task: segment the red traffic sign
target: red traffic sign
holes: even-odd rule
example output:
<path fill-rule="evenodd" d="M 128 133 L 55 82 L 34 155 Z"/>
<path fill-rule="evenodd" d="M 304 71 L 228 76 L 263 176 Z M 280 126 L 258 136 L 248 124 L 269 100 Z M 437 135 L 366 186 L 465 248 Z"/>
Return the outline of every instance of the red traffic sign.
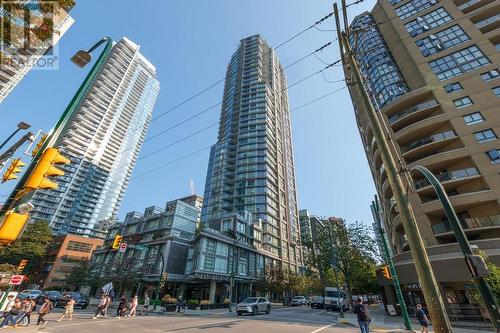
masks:
<path fill-rule="evenodd" d="M 25 280 L 26 276 L 24 275 L 12 275 L 9 282 L 10 285 L 19 285 Z"/>
<path fill-rule="evenodd" d="M 125 253 L 127 248 L 127 243 L 120 243 L 119 252 L 121 253 Z"/>

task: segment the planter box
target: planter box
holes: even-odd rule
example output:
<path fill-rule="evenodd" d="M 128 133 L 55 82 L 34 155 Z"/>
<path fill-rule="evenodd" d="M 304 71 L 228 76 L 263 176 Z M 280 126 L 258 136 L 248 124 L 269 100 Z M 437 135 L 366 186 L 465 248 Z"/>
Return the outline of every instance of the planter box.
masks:
<path fill-rule="evenodd" d="M 160 306 L 164 308 L 166 312 L 175 312 L 176 308 L 176 304 L 174 304 L 162 302 Z"/>
<path fill-rule="evenodd" d="M 196 304 L 187 304 L 187 308 L 190 310 L 196 310 L 198 307 L 198 305 Z"/>
<path fill-rule="evenodd" d="M 208 310 L 210 309 L 210 305 L 208 304 L 201 304 L 200 306 L 200 310 Z"/>

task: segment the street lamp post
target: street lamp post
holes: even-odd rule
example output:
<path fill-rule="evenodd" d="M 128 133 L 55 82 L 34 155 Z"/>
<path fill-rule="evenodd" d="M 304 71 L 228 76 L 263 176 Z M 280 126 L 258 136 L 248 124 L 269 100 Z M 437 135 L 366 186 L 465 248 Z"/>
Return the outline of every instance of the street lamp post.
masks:
<path fill-rule="evenodd" d="M 236 245 L 239 243 L 240 239 L 238 239 L 237 235 L 235 230 L 232 231 L 233 245 L 233 249 L 231 259 L 231 264 L 232 262 L 231 269 L 230 281 L 229 294 L 229 307 L 228 312 L 232 312 L 232 303 L 234 285 L 235 281 L 235 277 L 236 273 L 235 274 L 236 252 Z"/>
<path fill-rule="evenodd" d="M 431 171 L 425 167 L 417 165 L 410 169 L 413 171 L 418 171 L 428 180 L 433 187 L 438 197 L 444 208 L 445 213 L 466 261 L 484 302 L 492 323 L 495 328 L 500 332 L 500 311 L 498 303 L 495 296 L 494 296 L 488 283 L 482 275 L 477 275 L 471 267 L 470 258 L 474 255 L 469 242 L 455 211 L 448 196 L 441 183 Z"/>
<path fill-rule="evenodd" d="M 159 277 L 159 283 L 158 288 L 156 294 L 156 301 L 154 305 L 155 310 L 157 304 L 156 304 L 159 300 L 159 296 L 161 288 L 161 284 L 163 272 L 165 265 L 165 261 L 163 253 L 161 252 L 159 248 L 152 246 L 154 247 L 148 247 L 149 249 L 153 249 L 157 251 L 157 252 L 160 256 L 161 260 L 160 272 Z"/>
<path fill-rule="evenodd" d="M 102 44 L 106 42 L 105 46 L 94 65 L 77 91 L 54 127 L 50 132 L 47 138 L 38 152 L 33 158 L 20 180 L 16 185 L 7 199 L 0 211 L 0 216 L 4 215 L 7 211 L 11 209 L 11 206 L 15 206 L 16 202 L 15 198 L 17 194 L 23 187 L 28 178 L 35 167 L 40 157 L 47 147 L 51 147 L 56 143 L 60 135 L 73 115 L 73 114 L 90 89 L 95 78 L 105 62 L 112 48 L 112 39 L 109 37 L 104 37 L 98 42 L 86 51 L 80 50 L 70 59 L 81 68 L 89 63 L 91 59 L 90 53 Z"/>
<path fill-rule="evenodd" d="M 6 138 L 2 144 L 0 144 L 0 149 L 1 149 L 21 130 L 25 130 L 31 127 L 32 126 L 27 123 L 22 121 L 17 125 L 17 128 L 11 135 Z"/>

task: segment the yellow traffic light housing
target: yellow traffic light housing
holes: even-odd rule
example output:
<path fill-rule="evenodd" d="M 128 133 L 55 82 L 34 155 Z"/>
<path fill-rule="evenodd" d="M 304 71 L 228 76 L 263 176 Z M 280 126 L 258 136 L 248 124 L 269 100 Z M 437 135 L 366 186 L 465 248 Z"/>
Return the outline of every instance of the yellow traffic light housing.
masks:
<path fill-rule="evenodd" d="M 390 272 L 389 267 L 390 266 L 386 265 L 382 267 L 382 271 L 383 275 L 386 279 L 391 279 L 391 276 Z"/>
<path fill-rule="evenodd" d="M 117 249 L 119 248 L 123 238 L 121 235 L 116 235 L 112 245 L 112 249 Z"/>
<path fill-rule="evenodd" d="M 17 269 L 17 273 L 22 273 L 28 262 L 28 260 L 26 259 L 22 259 L 24 260 L 21 260 L 19 264 Z"/>
<path fill-rule="evenodd" d="M 8 211 L 0 220 L 0 245 L 7 245 L 17 240 L 23 231 L 26 224 L 29 218 L 29 213 L 22 214 L 11 211 Z"/>
<path fill-rule="evenodd" d="M 3 175 L 2 179 L 2 183 L 7 182 L 5 181 L 13 180 L 18 178 L 17 174 L 21 172 L 21 168 L 25 166 L 26 164 L 21 161 L 21 159 L 14 159 L 4 175 Z"/>
<path fill-rule="evenodd" d="M 51 176 L 60 176 L 64 175 L 64 171 L 55 167 L 54 165 L 61 164 L 69 164 L 70 160 L 59 153 L 59 150 L 55 148 L 47 148 L 43 153 L 34 169 L 30 175 L 28 179 L 24 185 L 24 189 L 30 190 L 41 189 L 57 189 L 58 184 L 47 178 Z"/>
<path fill-rule="evenodd" d="M 42 135 L 39 142 L 38 142 L 36 146 L 32 152 L 31 154 L 33 158 L 34 157 L 37 155 L 45 141 L 48 136 L 48 134 L 42 134 Z"/>

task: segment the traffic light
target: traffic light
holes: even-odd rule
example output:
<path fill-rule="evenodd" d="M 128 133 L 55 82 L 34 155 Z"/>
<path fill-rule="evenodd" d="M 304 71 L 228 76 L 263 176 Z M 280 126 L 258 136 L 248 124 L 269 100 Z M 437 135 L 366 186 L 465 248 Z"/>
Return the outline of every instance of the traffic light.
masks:
<path fill-rule="evenodd" d="M 17 269 L 17 273 L 22 273 L 28 262 L 28 260 L 26 259 L 22 259 L 24 260 L 21 260 L 19 264 Z"/>
<path fill-rule="evenodd" d="M 62 164 L 69 164 L 71 161 L 59 153 L 58 149 L 54 148 L 47 148 L 43 153 L 34 169 L 30 175 L 28 179 L 24 185 L 24 189 L 28 190 L 43 189 L 57 189 L 58 186 L 59 185 L 46 177 L 55 176 L 61 176 L 65 173 L 60 169 L 57 168 L 53 165 Z"/>
<path fill-rule="evenodd" d="M 0 220 L 0 244 L 7 245 L 17 240 L 23 231 L 26 224 L 29 218 L 29 213 L 22 214 L 11 211 L 8 211 Z"/>
<path fill-rule="evenodd" d="M 123 238 L 121 235 L 116 235 L 112 245 L 112 249 L 117 249 L 119 248 Z"/>
<path fill-rule="evenodd" d="M 18 178 L 17 174 L 21 172 L 21 168 L 26 165 L 26 164 L 21 161 L 21 159 L 14 159 L 3 176 L 2 179 L 2 183 L 3 183 L 10 180 L 16 179 Z"/>
<path fill-rule="evenodd" d="M 45 141 L 48 136 L 48 134 L 42 134 L 42 135 L 39 142 L 38 142 L 36 146 L 32 152 L 31 154 L 33 158 L 34 157 L 37 155 Z"/>
<path fill-rule="evenodd" d="M 391 279 L 391 276 L 390 272 L 389 267 L 390 266 L 386 265 L 382 267 L 382 271 L 383 275 L 386 279 Z"/>

